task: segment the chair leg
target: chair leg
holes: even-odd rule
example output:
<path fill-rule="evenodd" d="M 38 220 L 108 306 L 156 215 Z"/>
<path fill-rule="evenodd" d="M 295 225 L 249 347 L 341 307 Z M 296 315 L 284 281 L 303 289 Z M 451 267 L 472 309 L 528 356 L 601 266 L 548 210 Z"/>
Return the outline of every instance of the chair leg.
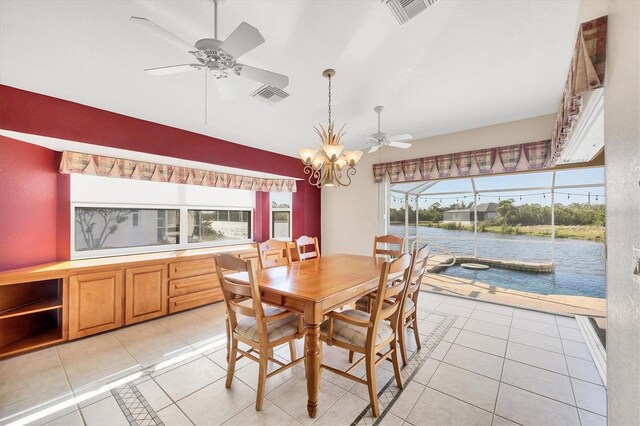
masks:
<path fill-rule="evenodd" d="M 417 312 L 413 312 L 413 325 L 414 337 L 415 335 L 417 349 L 420 350 L 421 348 L 420 335 L 419 337 L 418 325 Z"/>
<path fill-rule="evenodd" d="M 404 318 L 400 318 L 400 323 L 398 327 L 397 334 L 400 346 L 401 355 L 402 359 L 402 365 L 405 366 L 407 365 L 406 339 L 405 330 L 405 322 Z"/>
<path fill-rule="evenodd" d="M 375 368 L 375 361 L 373 353 L 370 352 L 365 355 L 366 359 L 365 361 L 366 365 L 367 385 L 373 414 L 374 418 L 379 416 L 379 409 L 376 389 Z"/>
<path fill-rule="evenodd" d="M 352 363 L 353 363 L 354 353 L 354 351 L 349 351 L 349 362 Z"/>
<path fill-rule="evenodd" d="M 227 351 L 226 358 L 227 362 L 229 362 L 230 354 L 231 350 L 230 349 L 231 345 L 230 338 L 231 335 L 230 330 L 230 326 L 229 319 L 227 316 L 225 319 L 226 337 L 226 341 Z"/>
<path fill-rule="evenodd" d="M 261 350 L 260 360 L 259 365 L 259 372 L 257 393 L 256 404 L 256 411 L 261 411 L 263 404 L 264 397 L 265 393 L 265 386 L 267 378 L 268 359 L 267 356 L 268 352 L 272 351 L 265 350 Z"/>
<path fill-rule="evenodd" d="M 290 360 L 293 361 L 297 359 L 296 349 L 295 344 L 295 340 L 293 340 L 289 342 L 290 356 Z"/>
<path fill-rule="evenodd" d="M 231 338 L 230 347 L 230 354 L 228 354 L 228 365 L 227 376 L 225 386 L 226 388 L 230 388 L 231 386 L 234 374 L 237 355 L 238 340 Z"/>
<path fill-rule="evenodd" d="M 400 389 L 403 387 L 401 374 L 400 373 L 400 369 L 398 361 L 397 350 L 397 345 L 395 340 L 393 340 L 390 344 L 390 348 L 393 352 L 392 353 L 392 360 L 397 387 Z"/>

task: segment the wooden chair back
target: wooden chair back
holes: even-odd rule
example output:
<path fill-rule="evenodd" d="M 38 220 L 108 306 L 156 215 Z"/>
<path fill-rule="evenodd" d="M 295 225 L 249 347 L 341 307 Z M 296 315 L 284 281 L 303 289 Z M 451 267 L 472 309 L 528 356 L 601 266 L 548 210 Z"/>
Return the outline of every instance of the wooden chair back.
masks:
<path fill-rule="evenodd" d="M 318 241 L 316 237 L 302 236 L 295 240 L 296 248 L 299 260 L 303 261 L 303 260 L 320 257 L 320 253 L 319 248 Z"/>
<path fill-rule="evenodd" d="M 215 256 L 217 274 L 220 281 L 229 320 L 230 332 L 234 331 L 238 322 L 238 315 L 256 318 L 260 337 L 267 336 L 267 332 L 265 322 L 263 321 L 264 313 L 259 290 L 256 278 L 256 259 L 250 259 L 244 260 L 227 253 Z M 248 282 L 233 279 L 228 277 L 228 274 L 237 272 L 246 272 L 248 277 Z M 249 300 L 253 302 L 250 304 L 245 302 Z"/>
<path fill-rule="evenodd" d="M 291 263 L 290 255 L 290 251 L 288 248 L 288 242 L 271 239 L 258 244 L 258 249 L 260 268 L 262 269 L 274 267 L 276 266 L 287 265 Z"/>
<path fill-rule="evenodd" d="M 402 254 L 404 243 L 404 238 L 393 235 L 385 235 L 383 236 L 378 236 L 374 237 L 373 254 L 374 257 L 381 255 L 387 255 L 396 258 L 400 257 Z M 395 247 L 379 248 L 378 245 L 380 244 L 387 244 Z"/>
<path fill-rule="evenodd" d="M 382 269 L 379 284 L 376 295 L 373 301 L 370 320 L 374 326 L 368 330 L 367 341 L 368 347 L 375 346 L 376 334 L 379 322 L 390 318 L 391 326 L 395 332 L 397 329 L 400 311 L 404 297 L 406 297 L 406 291 L 411 272 L 411 256 L 407 253 L 394 260 L 384 263 Z"/>
<path fill-rule="evenodd" d="M 430 250 L 429 245 L 425 245 L 415 249 L 412 257 L 411 272 L 411 276 L 407 286 L 406 298 L 412 299 L 416 307 L 417 305 L 417 300 L 419 293 L 419 291 L 422 281 L 427 269 L 427 263 Z"/>

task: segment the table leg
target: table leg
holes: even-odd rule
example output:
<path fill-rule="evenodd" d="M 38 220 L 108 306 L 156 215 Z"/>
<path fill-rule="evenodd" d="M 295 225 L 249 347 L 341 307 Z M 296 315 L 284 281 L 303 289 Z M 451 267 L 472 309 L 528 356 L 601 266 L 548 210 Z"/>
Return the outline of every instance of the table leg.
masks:
<path fill-rule="evenodd" d="M 317 324 L 314 325 L 308 324 L 305 340 L 306 368 L 306 372 L 308 399 L 307 409 L 310 417 L 315 418 L 317 414 L 318 397 L 320 370 L 319 346 L 320 344 L 319 336 L 320 326 Z"/>

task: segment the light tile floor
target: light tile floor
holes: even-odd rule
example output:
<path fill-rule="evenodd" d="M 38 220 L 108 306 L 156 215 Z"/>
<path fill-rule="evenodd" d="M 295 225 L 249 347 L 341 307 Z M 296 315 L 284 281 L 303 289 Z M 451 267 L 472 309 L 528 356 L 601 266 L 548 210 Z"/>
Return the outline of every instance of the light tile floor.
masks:
<path fill-rule="evenodd" d="M 376 371 L 382 414 L 377 420 L 370 416 L 367 388 L 324 370 L 317 419 L 310 419 L 306 412 L 306 384 L 301 365 L 268 380 L 263 412 L 255 412 L 257 364 L 245 359 L 239 361 L 232 389 L 224 388 L 226 365 L 224 305 L 216 304 L 2 361 L 0 365 L 0 424 L 191 425 L 315 424 L 320 425 L 362 424 L 404 425 L 492 425 L 535 424 L 539 425 L 606 424 L 606 391 L 574 319 L 478 301 L 422 292 L 419 304 L 421 350 L 412 353 L 409 364 L 402 373 L 406 386 L 401 390 L 396 388 L 390 363 L 384 363 Z M 337 348 L 325 347 L 325 362 L 342 369 L 348 365 L 347 353 Z M 276 356 L 288 359 L 288 347 L 276 350 Z M 354 370 L 364 375 L 363 368 Z"/>

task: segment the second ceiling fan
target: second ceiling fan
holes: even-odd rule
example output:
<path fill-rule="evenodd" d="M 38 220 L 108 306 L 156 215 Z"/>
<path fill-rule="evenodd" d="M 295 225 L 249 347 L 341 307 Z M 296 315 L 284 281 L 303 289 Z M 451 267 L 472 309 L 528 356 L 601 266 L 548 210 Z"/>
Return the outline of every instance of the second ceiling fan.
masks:
<path fill-rule="evenodd" d="M 208 70 L 214 78 L 221 99 L 233 99 L 235 95 L 235 90 L 230 77 L 237 76 L 253 80 L 266 85 L 282 89 L 288 85 L 289 80 L 287 76 L 237 62 L 237 59 L 265 42 L 265 40 L 255 27 L 243 22 L 223 41 L 219 40 L 217 34 L 217 12 L 218 0 L 213 0 L 214 6 L 214 38 L 205 38 L 198 41 L 193 45 L 145 18 L 132 16 L 130 20 L 155 35 L 186 51 L 195 57 L 197 63 L 174 65 L 148 69 L 144 71 L 150 75 L 159 76 L 195 70 Z"/>
<path fill-rule="evenodd" d="M 413 136 L 409 134 L 402 134 L 393 136 L 389 136 L 385 133 L 381 132 L 380 126 L 381 114 L 384 108 L 383 106 L 377 106 L 373 109 L 378 115 L 378 131 L 366 137 L 369 139 L 373 146 L 369 149 L 368 153 L 373 153 L 379 150 L 383 146 L 389 146 L 398 148 L 407 149 L 413 145 L 402 141 L 413 140 Z"/>

